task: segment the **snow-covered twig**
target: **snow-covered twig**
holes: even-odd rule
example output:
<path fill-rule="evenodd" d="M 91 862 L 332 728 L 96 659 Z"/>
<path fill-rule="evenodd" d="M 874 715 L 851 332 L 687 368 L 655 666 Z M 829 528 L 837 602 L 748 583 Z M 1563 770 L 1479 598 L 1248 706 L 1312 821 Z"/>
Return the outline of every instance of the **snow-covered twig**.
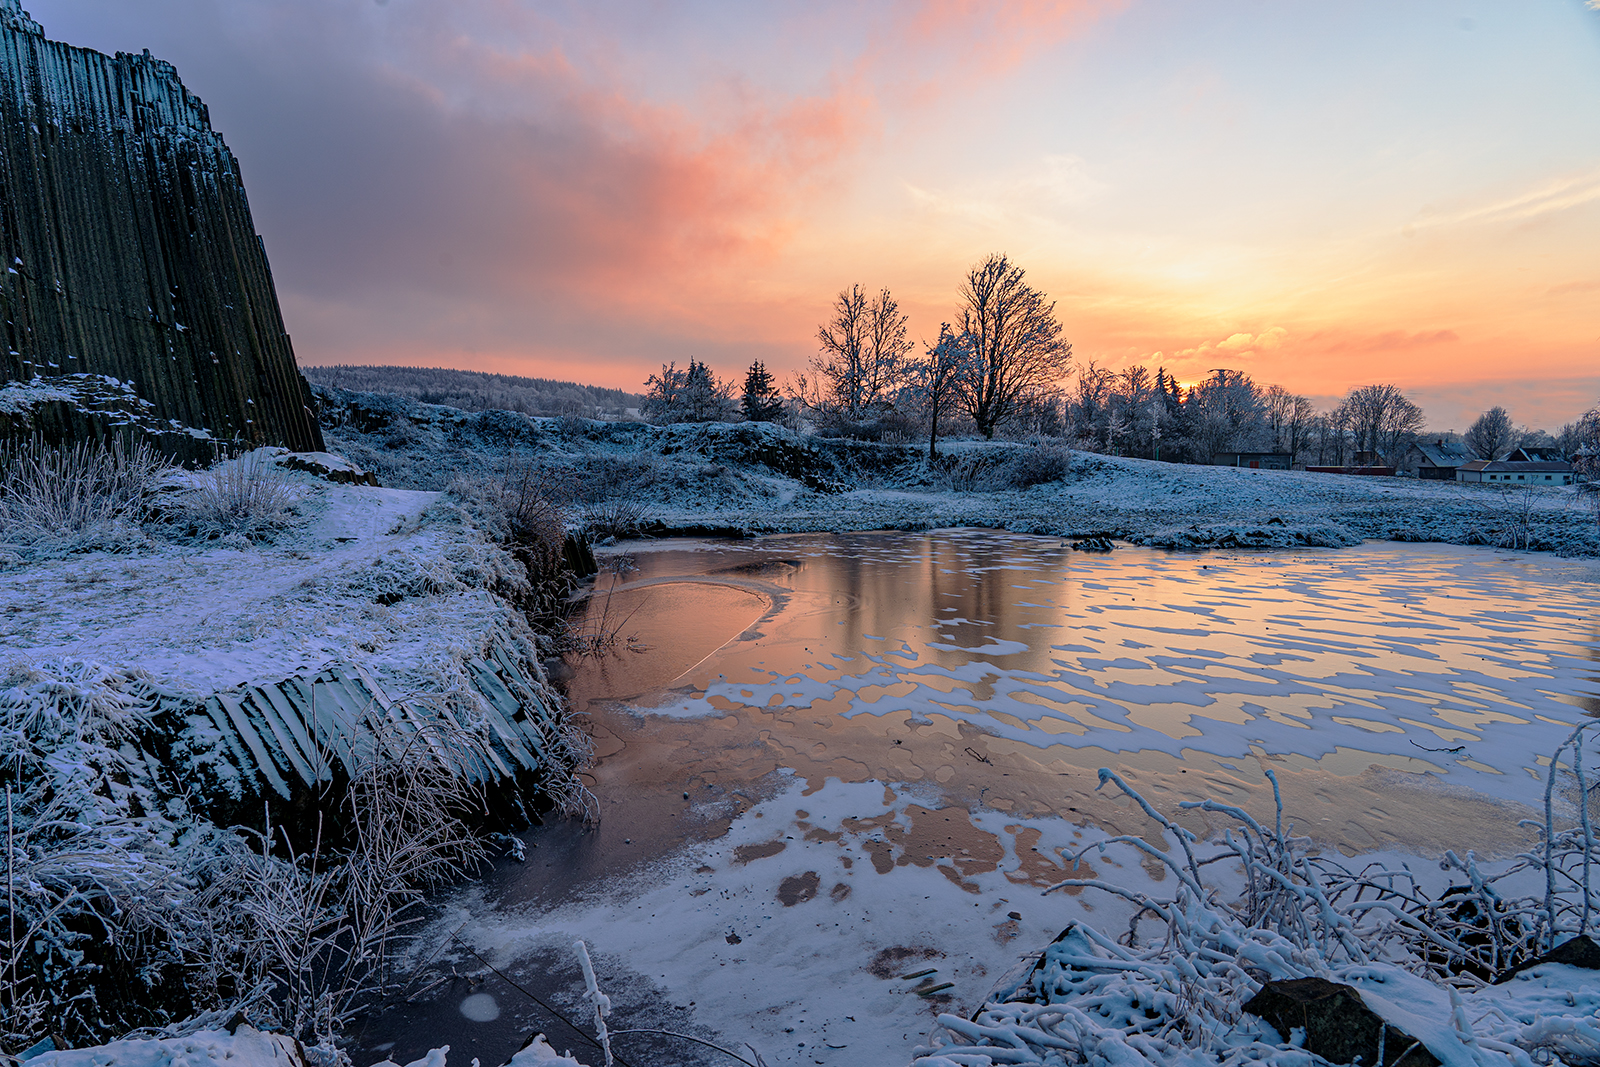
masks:
<path fill-rule="evenodd" d="M 605 1057 L 605 1067 L 614 1067 L 615 1061 L 605 1020 L 610 1010 L 610 1000 L 599 988 L 597 980 L 585 942 L 581 939 L 574 942 L 574 947 L 579 959 L 586 986 L 586 997 L 591 1003 L 594 1010 L 598 1040 Z"/>

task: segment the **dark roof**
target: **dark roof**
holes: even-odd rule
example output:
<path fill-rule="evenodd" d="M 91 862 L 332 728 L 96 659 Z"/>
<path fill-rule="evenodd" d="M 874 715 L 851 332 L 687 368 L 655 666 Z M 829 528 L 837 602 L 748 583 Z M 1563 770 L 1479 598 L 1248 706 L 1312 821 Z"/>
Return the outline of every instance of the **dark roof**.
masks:
<path fill-rule="evenodd" d="M 1515 462 L 1565 462 L 1567 458 L 1559 448 L 1519 448 L 1514 450 L 1506 457 L 1506 461 Z"/>
<path fill-rule="evenodd" d="M 1420 441 L 1414 446 L 1427 462 L 1438 467 L 1457 467 L 1473 458 L 1471 453 L 1462 446 L 1452 442 L 1430 442 Z"/>
<path fill-rule="evenodd" d="M 1462 465 L 1457 469 L 1473 471 L 1508 472 L 1530 473 L 1539 472 L 1571 472 L 1573 468 L 1571 462 L 1519 462 L 1506 460 L 1498 461 L 1476 460 Z"/>

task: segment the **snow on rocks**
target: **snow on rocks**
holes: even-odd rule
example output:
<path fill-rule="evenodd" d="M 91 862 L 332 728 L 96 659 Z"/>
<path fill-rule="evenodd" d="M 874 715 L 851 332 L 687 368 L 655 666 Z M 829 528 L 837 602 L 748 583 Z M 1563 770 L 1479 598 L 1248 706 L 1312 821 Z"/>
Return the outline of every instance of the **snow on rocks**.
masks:
<path fill-rule="evenodd" d="M 343 457 L 324 452 L 286 452 L 277 458 L 277 464 L 285 469 L 303 471 L 337 484 L 363 484 L 376 487 L 378 483 L 375 475 L 360 468 Z"/>
<path fill-rule="evenodd" d="M 234 1032 L 202 1031 L 183 1037 L 159 1039 L 126 1039 L 78 1049 L 45 1052 L 27 1061 L 36 1067 L 224 1067 L 315 1067 L 326 1059 L 322 1049 L 307 1050 L 291 1038 L 241 1025 Z M 585 1067 L 569 1054 L 559 1053 L 538 1033 L 509 1062 L 508 1067 Z M 408 1067 L 447 1067 L 449 1048 L 447 1044 L 404 1066 Z M 371 1067 L 401 1067 L 390 1060 L 383 1060 Z"/>
<path fill-rule="evenodd" d="M 221 1031 L 204 1031 L 181 1037 L 158 1039 L 127 1039 L 84 1048 L 45 1052 L 27 1061 L 33 1067 L 224 1067 L 312 1067 L 298 1041 L 280 1034 L 266 1033 L 241 1025 L 232 1033 Z M 444 1067 L 441 1057 L 438 1067 Z"/>
<path fill-rule="evenodd" d="M 544 677 L 534 639 L 518 610 L 492 590 L 516 583 L 514 562 L 441 509 L 439 494 L 329 483 L 303 471 L 293 475 L 300 518 L 269 543 L 154 543 L 146 552 L 89 555 L 14 568 L 0 591 L 0 633 L 10 674 L 19 678 L 50 663 L 99 665 L 104 669 L 136 668 L 158 694 L 149 710 L 177 716 L 176 757 L 238 804 L 259 791 L 286 799 L 297 777 L 308 787 L 328 774 L 325 746 L 349 748 L 337 739 L 372 734 L 382 722 L 402 728 L 417 717 L 415 697 L 433 706 L 429 713 L 486 732 L 484 779 L 531 772 L 569 760 L 551 739 L 563 738 L 561 701 Z"/>

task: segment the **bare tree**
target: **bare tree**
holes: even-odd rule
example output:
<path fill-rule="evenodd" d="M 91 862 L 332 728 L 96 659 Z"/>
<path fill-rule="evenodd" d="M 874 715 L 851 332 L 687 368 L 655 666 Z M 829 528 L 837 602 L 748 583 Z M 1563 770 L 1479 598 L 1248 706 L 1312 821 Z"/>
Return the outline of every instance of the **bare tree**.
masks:
<path fill-rule="evenodd" d="M 1342 412 L 1350 427 L 1356 452 L 1372 453 L 1382 458 L 1393 460 L 1422 427 L 1425 420 L 1424 411 L 1405 396 L 1396 385 L 1368 385 L 1352 390 L 1340 404 L 1335 415 Z"/>
<path fill-rule="evenodd" d="M 937 344 L 927 348 L 924 358 L 916 362 L 909 375 L 913 383 L 912 389 L 920 399 L 929 422 L 929 459 L 931 463 L 936 457 L 936 445 L 940 418 L 947 413 L 955 401 L 955 388 L 958 377 L 965 372 L 966 366 L 971 357 L 971 350 L 964 337 L 955 333 L 948 323 L 942 323 Z"/>
<path fill-rule="evenodd" d="M 1071 356 L 1071 344 L 1061 338 L 1062 326 L 1055 316 L 1054 306 L 1044 295 L 1024 282 L 1024 271 L 1002 254 L 994 254 L 970 271 L 960 290 L 960 329 L 973 355 L 956 384 L 957 397 L 984 436 L 992 439 L 997 428 L 1012 420 L 1027 399 L 1049 391 L 1065 373 Z"/>
<path fill-rule="evenodd" d="M 1274 449 L 1289 454 L 1291 465 L 1297 460 L 1299 454 L 1307 445 L 1310 423 L 1315 413 L 1309 398 L 1292 393 L 1280 385 L 1272 384 L 1263 393 L 1263 407 Z"/>
<path fill-rule="evenodd" d="M 902 382 L 905 358 L 914 346 L 907 336 L 908 315 L 903 314 L 887 288 L 869 301 L 858 284 L 837 294 L 829 321 L 818 329 L 819 354 L 811 360 L 816 390 L 807 403 L 824 414 L 856 422 L 875 411 L 886 408 Z"/>
<path fill-rule="evenodd" d="M 1307 450 L 1311 441 L 1312 427 L 1316 414 L 1314 406 L 1309 398 L 1301 395 L 1294 395 L 1288 416 L 1285 422 L 1280 447 L 1288 451 L 1291 466 L 1298 462 L 1301 453 Z"/>
<path fill-rule="evenodd" d="M 1479 416 L 1463 436 L 1463 441 L 1470 450 L 1481 459 L 1492 460 L 1497 459 L 1515 447 L 1516 434 L 1509 412 L 1504 407 L 1495 406 Z"/>

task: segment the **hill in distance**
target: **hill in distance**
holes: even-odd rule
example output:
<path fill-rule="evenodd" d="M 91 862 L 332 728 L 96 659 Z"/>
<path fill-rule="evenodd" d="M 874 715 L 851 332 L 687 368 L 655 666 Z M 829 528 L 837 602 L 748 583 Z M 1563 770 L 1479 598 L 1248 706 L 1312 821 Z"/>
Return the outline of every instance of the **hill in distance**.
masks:
<path fill-rule="evenodd" d="M 640 394 L 555 380 L 453 369 L 358 365 L 335 365 L 301 368 L 310 383 L 352 391 L 394 394 L 424 403 L 444 405 L 467 411 L 506 410 L 541 416 L 578 415 L 586 417 L 621 416 L 641 405 Z"/>

